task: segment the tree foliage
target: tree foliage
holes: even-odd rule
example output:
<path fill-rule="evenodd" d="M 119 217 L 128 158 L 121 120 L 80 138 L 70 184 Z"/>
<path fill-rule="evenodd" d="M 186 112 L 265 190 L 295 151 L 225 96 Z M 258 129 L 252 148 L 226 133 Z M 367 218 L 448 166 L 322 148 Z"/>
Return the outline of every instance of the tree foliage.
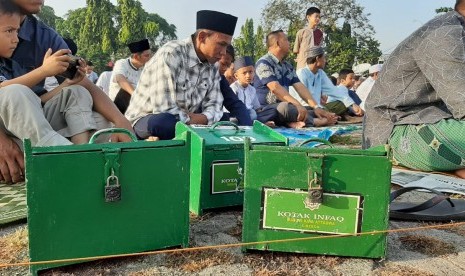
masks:
<path fill-rule="evenodd" d="M 449 7 L 441 7 L 437 9 L 434 11 L 438 14 L 441 13 L 445 13 L 453 10 L 453 8 Z"/>
<path fill-rule="evenodd" d="M 85 14 L 84 24 L 79 33 L 78 42 L 79 47 L 86 57 L 95 59 L 92 57 L 99 54 L 97 53 L 110 54 L 115 44 L 113 29 L 112 27 L 113 23 L 111 14 L 112 14 L 115 8 L 113 4 L 108 0 L 87 0 L 87 8 Z"/>
<path fill-rule="evenodd" d="M 49 6 L 43 6 L 39 14 L 37 14 L 38 19 L 43 22 L 47 25 L 55 29 L 56 27 L 57 21 L 62 18 L 55 15 L 55 12 L 53 8 Z"/>
<path fill-rule="evenodd" d="M 96 66 L 97 71 L 102 70 L 109 60 L 114 60 L 125 57 L 129 55 L 129 51 L 127 47 L 128 43 L 145 38 L 149 39 L 152 49 L 156 49 L 163 44 L 170 40 L 176 39 L 176 27 L 157 14 L 145 12 L 139 0 L 118 0 L 116 6 L 109 0 L 86 0 L 87 7 L 71 10 L 62 18 L 56 16 L 52 8 L 44 6 L 42 11 L 39 15 L 39 19 L 49 25 L 53 22 L 58 33 L 64 37 L 72 38 L 76 43 L 78 47 L 78 54 L 93 62 Z"/>
<path fill-rule="evenodd" d="M 326 34 L 325 41 L 327 48 L 328 61 L 327 72 L 338 71 L 343 68 L 352 68 L 353 62 L 374 62 L 381 54 L 379 48 L 379 44 L 374 37 L 375 32 L 373 26 L 369 23 L 368 16 L 370 15 L 364 12 L 364 7 L 360 6 L 356 0 L 315 0 L 311 1 L 299 0 L 269 0 L 262 13 L 262 22 L 265 29 L 272 30 L 282 29 L 287 32 L 290 42 L 294 42 L 296 32 L 301 28 L 305 27 L 306 23 L 305 13 L 308 8 L 312 6 L 319 7 L 322 12 L 322 19 L 319 26 Z"/>
<path fill-rule="evenodd" d="M 257 31 L 255 32 L 253 20 L 247 18 L 245 24 L 241 28 L 241 32 L 238 38 L 234 39 L 233 43 L 235 50 L 237 56 L 250 56 L 255 62 L 263 55 L 267 52 L 267 50 L 264 44 L 265 35 L 262 27 L 258 25 Z"/>

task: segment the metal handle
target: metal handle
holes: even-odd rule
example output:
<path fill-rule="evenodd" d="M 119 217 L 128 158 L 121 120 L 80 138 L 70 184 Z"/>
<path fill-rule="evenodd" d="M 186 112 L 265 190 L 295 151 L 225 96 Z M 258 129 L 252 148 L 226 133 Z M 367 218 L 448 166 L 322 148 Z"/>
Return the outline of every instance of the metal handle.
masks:
<path fill-rule="evenodd" d="M 220 121 L 216 123 L 211 126 L 210 131 L 214 131 L 217 127 L 222 126 L 230 126 L 234 127 L 236 131 L 239 131 L 240 129 L 235 123 L 228 121 Z"/>
<path fill-rule="evenodd" d="M 132 142 L 137 142 L 138 140 L 136 136 L 133 133 L 126 129 L 122 128 L 106 128 L 108 129 L 103 129 L 98 131 L 93 134 L 89 141 L 89 144 L 93 144 L 98 137 L 99 136 L 103 134 L 114 133 L 122 133 L 127 135 L 134 141 Z"/>
<path fill-rule="evenodd" d="M 297 147 L 301 147 L 306 144 L 313 142 L 316 142 L 324 144 L 332 148 L 333 148 L 333 145 L 328 141 L 324 139 L 318 138 L 311 138 L 309 139 L 304 141 L 298 144 Z"/>

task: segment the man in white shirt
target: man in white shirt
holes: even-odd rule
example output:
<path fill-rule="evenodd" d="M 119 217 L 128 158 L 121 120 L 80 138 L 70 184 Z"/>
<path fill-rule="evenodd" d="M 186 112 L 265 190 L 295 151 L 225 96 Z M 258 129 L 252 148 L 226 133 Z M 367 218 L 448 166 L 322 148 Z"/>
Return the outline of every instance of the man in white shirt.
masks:
<path fill-rule="evenodd" d="M 110 84 L 112 73 L 114 63 L 110 61 L 107 65 L 105 71 L 101 73 L 96 83 L 97 86 L 104 91 L 106 95 L 109 95 Z"/>
<path fill-rule="evenodd" d="M 133 93 L 136 87 L 142 72 L 144 65 L 151 59 L 151 52 L 149 43 L 147 39 L 146 39 L 128 44 L 128 47 L 132 53 L 130 57 L 116 61 L 111 78 L 110 83 L 109 97 L 113 100 L 118 109 L 124 114 L 126 111 Z"/>
<path fill-rule="evenodd" d="M 382 68 L 382 64 L 374 64 L 376 65 L 372 65 L 369 69 L 369 78 L 364 81 L 358 88 L 356 92 L 359 97 L 362 101 L 360 105 L 360 106 L 364 111 L 365 109 L 365 102 L 375 82 L 378 78 L 379 72 L 380 72 Z"/>
<path fill-rule="evenodd" d="M 86 72 L 86 76 L 91 82 L 95 84 L 98 79 L 98 75 L 94 70 L 94 66 L 92 62 L 91 61 L 87 61 Z"/>

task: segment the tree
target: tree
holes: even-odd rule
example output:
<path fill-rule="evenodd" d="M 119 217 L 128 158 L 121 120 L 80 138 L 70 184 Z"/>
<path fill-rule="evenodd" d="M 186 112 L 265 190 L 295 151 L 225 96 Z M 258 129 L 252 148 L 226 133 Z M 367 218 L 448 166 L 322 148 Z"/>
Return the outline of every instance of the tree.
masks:
<path fill-rule="evenodd" d="M 265 29 L 273 30 L 282 29 L 287 32 L 291 43 L 294 43 L 295 34 L 297 30 L 304 27 L 306 23 L 305 14 L 306 10 L 311 6 L 315 6 L 319 7 L 324 15 L 320 24 L 320 28 L 326 33 L 325 41 L 328 45 L 327 50 L 329 65 L 328 69 L 335 70 L 341 67 L 352 67 L 351 61 L 372 59 L 372 55 L 380 52 L 378 48 L 380 46 L 374 38 L 374 30 L 373 26 L 369 24 L 368 15 L 364 11 L 365 8 L 356 3 L 356 0 L 315 0 L 311 1 L 299 0 L 270 0 L 267 4 L 262 12 L 262 21 Z M 373 52 L 368 55 L 368 50 Z M 364 49 L 364 51 L 359 51 L 359 49 Z M 350 29 L 350 33 L 346 31 Z"/>
<path fill-rule="evenodd" d="M 109 60 L 113 60 L 129 56 L 129 51 L 126 44 L 148 37 L 153 50 L 170 40 L 176 39 L 176 27 L 157 14 L 153 13 L 148 13 L 142 8 L 141 3 L 137 0 L 118 0 L 116 6 L 112 4 L 111 0 L 86 0 L 88 5 L 84 8 L 80 8 L 75 10 L 71 10 L 62 18 L 58 17 L 54 20 L 57 32 L 63 36 L 73 39 L 76 43 L 78 47 L 78 55 L 92 61 L 96 66 L 96 71 L 102 70 Z M 52 8 L 52 12 L 45 13 L 44 18 L 53 18 L 48 14 L 54 14 Z"/>
<path fill-rule="evenodd" d="M 329 72 L 337 72 L 343 69 L 347 68 L 351 68 L 354 63 L 356 55 L 357 41 L 351 34 L 351 27 L 349 23 L 345 22 L 341 29 L 336 28 L 331 30 L 327 33 L 326 42 L 327 47 L 326 49 L 328 53 L 331 53 L 331 57 L 327 60 L 326 71 Z"/>
<path fill-rule="evenodd" d="M 246 19 L 245 24 L 241 28 L 241 32 L 239 38 L 234 39 L 233 43 L 235 50 L 237 56 L 250 56 L 255 61 L 259 58 L 266 53 L 266 48 L 264 44 L 264 32 L 262 27 L 258 26 L 256 34 L 255 35 L 254 28 L 254 24 L 252 19 Z"/>
<path fill-rule="evenodd" d="M 40 13 L 37 14 L 38 19 L 43 22 L 47 25 L 54 29 L 56 28 L 56 21 L 60 19 L 60 17 L 56 16 L 55 13 L 54 9 L 52 7 L 45 5 L 44 5 L 41 10 Z"/>
<path fill-rule="evenodd" d="M 172 24 L 170 24 L 163 18 L 157 14 L 155 13 L 149 13 L 147 17 L 149 22 L 150 21 L 155 22 L 158 26 L 158 31 L 156 35 L 152 37 L 148 37 L 151 45 L 156 48 L 157 48 L 162 45 L 171 40 L 173 40 L 177 39 L 176 32 L 176 26 Z"/>
<path fill-rule="evenodd" d="M 79 42 L 77 41 L 79 37 L 83 22 L 85 22 L 87 8 L 80 8 L 75 10 L 71 10 L 66 14 L 64 19 L 57 22 L 56 27 L 57 32 L 62 36 L 71 38 L 76 41 L 79 49 Z"/>
<path fill-rule="evenodd" d="M 81 55 L 82 54 L 89 60 L 90 60 L 99 67 L 103 67 L 108 61 L 116 43 L 115 38 L 116 31 L 113 20 L 113 15 L 116 7 L 108 0 L 87 0 L 87 7 L 85 13 L 85 18 L 83 26 L 79 34 L 78 43 Z"/>
<path fill-rule="evenodd" d="M 449 7 L 442 7 L 437 9 L 434 11 L 438 14 L 441 13 L 445 13 L 453 10 L 453 8 Z"/>

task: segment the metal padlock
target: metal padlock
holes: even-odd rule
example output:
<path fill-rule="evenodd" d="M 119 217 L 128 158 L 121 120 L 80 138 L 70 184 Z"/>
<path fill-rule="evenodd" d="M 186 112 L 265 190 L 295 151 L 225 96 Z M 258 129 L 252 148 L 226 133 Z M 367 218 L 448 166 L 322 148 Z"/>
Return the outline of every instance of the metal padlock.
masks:
<path fill-rule="evenodd" d="M 121 200 L 121 187 L 119 183 L 118 177 L 114 175 L 110 175 L 107 179 L 107 180 L 105 188 L 105 202 L 116 202 Z M 111 184 L 110 183 L 110 182 L 114 182 L 115 183 Z"/>
<path fill-rule="evenodd" d="M 309 173 L 308 196 L 307 194 L 306 202 L 310 204 L 319 204 L 323 203 L 323 190 L 321 186 L 321 183 L 316 172 L 312 173 L 314 174 Z"/>

